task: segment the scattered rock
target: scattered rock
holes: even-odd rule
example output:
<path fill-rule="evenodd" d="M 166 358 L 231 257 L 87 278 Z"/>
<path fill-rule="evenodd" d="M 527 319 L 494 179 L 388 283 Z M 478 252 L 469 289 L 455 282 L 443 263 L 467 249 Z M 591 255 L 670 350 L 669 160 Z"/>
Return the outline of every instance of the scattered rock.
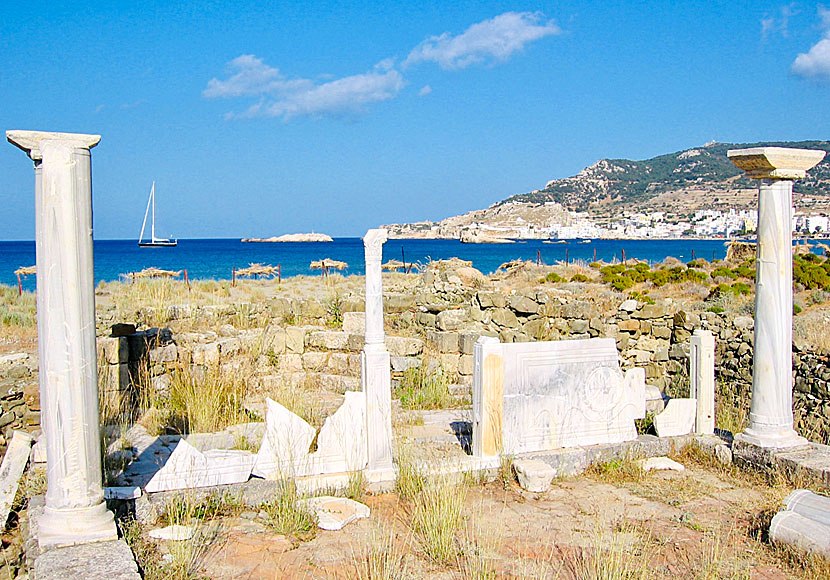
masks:
<path fill-rule="evenodd" d="M 184 526 L 175 524 L 166 527 L 150 530 L 149 535 L 151 538 L 164 540 L 177 541 L 185 541 L 191 539 L 195 533 L 195 528 L 188 526 Z"/>
<path fill-rule="evenodd" d="M 550 489 L 550 485 L 556 473 L 552 467 L 543 461 L 531 459 L 518 459 L 513 461 L 513 469 L 518 479 L 520 486 L 527 491 L 538 493 L 544 492 Z"/>
<path fill-rule="evenodd" d="M 643 471 L 660 470 L 685 471 L 685 467 L 681 464 L 665 456 L 653 457 L 639 461 Z"/>
<path fill-rule="evenodd" d="M 305 499 L 299 502 L 303 507 L 316 515 L 319 528 L 334 531 L 339 530 L 349 523 L 355 520 L 370 517 L 370 508 L 366 505 L 347 498 L 328 496 L 321 496 Z"/>
<path fill-rule="evenodd" d="M 714 447 L 714 456 L 721 464 L 728 465 L 732 464 L 733 458 L 732 449 L 731 451 L 730 447 L 724 444 L 721 444 Z"/>

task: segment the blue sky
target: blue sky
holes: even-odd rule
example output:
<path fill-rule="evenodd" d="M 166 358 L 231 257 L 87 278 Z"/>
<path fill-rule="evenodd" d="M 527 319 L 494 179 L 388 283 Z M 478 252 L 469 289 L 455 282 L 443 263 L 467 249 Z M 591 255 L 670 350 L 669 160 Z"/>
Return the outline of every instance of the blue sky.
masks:
<path fill-rule="evenodd" d="M 103 138 L 93 152 L 94 235 L 99 238 L 137 238 L 151 182 L 156 181 L 159 234 L 184 238 L 262 236 L 314 230 L 338 236 L 358 236 L 377 224 L 442 218 L 486 206 L 512 194 L 531 191 L 605 157 L 646 158 L 716 140 L 734 142 L 830 138 L 830 8 L 811 2 L 558 2 L 420 2 L 387 3 L 177 2 L 7 2 L 0 20 L 0 116 L 1 128 L 97 133 Z M 0 240 L 34 238 L 34 178 L 30 161 L 8 142 L 0 148 Z"/>

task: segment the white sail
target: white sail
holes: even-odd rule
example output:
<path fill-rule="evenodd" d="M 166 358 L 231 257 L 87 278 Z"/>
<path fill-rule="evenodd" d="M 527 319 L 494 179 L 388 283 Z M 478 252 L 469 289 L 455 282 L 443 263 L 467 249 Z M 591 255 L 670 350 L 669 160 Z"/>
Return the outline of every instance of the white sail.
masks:
<path fill-rule="evenodd" d="M 139 246 L 147 247 L 158 246 L 177 246 L 177 240 L 173 239 L 157 238 L 155 235 L 155 182 L 153 182 L 145 213 L 141 231 L 138 242 Z M 144 234 L 148 215 L 151 215 L 151 238 L 149 242 L 144 242 Z"/>

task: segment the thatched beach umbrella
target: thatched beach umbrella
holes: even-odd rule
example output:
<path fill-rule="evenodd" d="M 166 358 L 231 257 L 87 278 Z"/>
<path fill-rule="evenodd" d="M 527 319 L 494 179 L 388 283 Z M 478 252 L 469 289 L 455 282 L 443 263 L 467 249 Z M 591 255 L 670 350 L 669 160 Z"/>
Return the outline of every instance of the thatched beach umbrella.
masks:
<path fill-rule="evenodd" d="M 252 276 L 257 277 L 261 275 L 264 276 L 274 276 L 278 271 L 278 266 L 266 265 L 259 263 L 250 263 L 249 267 L 237 270 L 236 271 L 236 276 Z"/>
<path fill-rule="evenodd" d="M 36 274 L 36 266 L 30 266 L 26 267 L 20 267 L 13 272 L 17 275 L 19 295 L 22 295 L 22 287 L 21 276 L 26 277 L 24 276 L 32 275 Z"/>
<path fill-rule="evenodd" d="M 141 271 L 124 274 L 121 276 L 130 278 L 133 282 L 139 278 L 171 278 L 178 277 L 182 272 L 181 270 L 177 271 L 165 270 L 153 267 L 148 267 Z"/>
<path fill-rule="evenodd" d="M 341 261 L 326 258 L 321 260 L 311 262 L 310 267 L 312 269 L 320 269 L 323 271 L 324 275 L 328 275 L 329 269 L 334 269 L 341 271 L 347 268 L 348 264 L 342 261 Z"/>
<path fill-rule="evenodd" d="M 407 267 L 402 261 L 400 261 L 393 259 L 381 265 L 383 270 L 397 270 Z"/>

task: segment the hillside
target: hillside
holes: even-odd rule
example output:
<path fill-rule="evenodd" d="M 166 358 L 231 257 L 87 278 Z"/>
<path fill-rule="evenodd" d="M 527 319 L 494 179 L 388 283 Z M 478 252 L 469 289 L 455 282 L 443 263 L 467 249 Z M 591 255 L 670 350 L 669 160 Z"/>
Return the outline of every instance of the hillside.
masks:
<path fill-rule="evenodd" d="M 622 159 L 603 159 L 588 167 L 573 177 L 552 180 L 541 190 L 512 196 L 496 205 L 512 202 L 543 203 L 553 201 L 575 211 L 611 210 L 620 208 L 641 210 L 654 209 L 674 198 L 668 194 L 680 192 L 733 192 L 737 190 L 757 188 L 727 159 L 727 150 L 732 149 L 765 146 L 775 146 L 830 150 L 830 141 L 804 141 L 800 142 L 752 143 L 746 144 L 714 143 L 641 161 Z M 798 199 L 808 192 L 810 196 L 830 198 L 830 161 L 826 159 L 810 172 L 806 180 L 795 183 L 794 190 Z M 670 208 L 683 213 L 683 202 L 679 200 Z M 741 203 L 729 207 L 744 207 Z"/>
<path fill-rule="evenodd" d="M 486 208 L 447 218 L 438 222 L 427 221 L 410 224 L 387 224 L 391 237 L 458 238 L 463 233 L 485 236 L 491 234 L 503 237 L 548 237 L 544 230 L 556 224 L 570 226 L 575 216 L 572 212 L 586 212 L 589 218 L 599 223 L 608 223 L 626 212 L 661 212 L 675 220 L 686 219 L 697 210 L 734 210 L 755 209 L 757 201 L 757 185 L 747 178 L 727 159 L 727 150 L 732 149 L 765 146 L 775 146 L 830 150 L 830 141 L 803 141 L 799 142 L 728 143 L 713 143 L 640 161 L 624 159 L 602 159 L 571 177 L 549 181 L 543 189 L 511 196 Z M 794 204 L 797 210 L 807 213 L 830 213 L 830 154 L 820 164 L 810 171 L 806 179 L 794 184 Z"/>

